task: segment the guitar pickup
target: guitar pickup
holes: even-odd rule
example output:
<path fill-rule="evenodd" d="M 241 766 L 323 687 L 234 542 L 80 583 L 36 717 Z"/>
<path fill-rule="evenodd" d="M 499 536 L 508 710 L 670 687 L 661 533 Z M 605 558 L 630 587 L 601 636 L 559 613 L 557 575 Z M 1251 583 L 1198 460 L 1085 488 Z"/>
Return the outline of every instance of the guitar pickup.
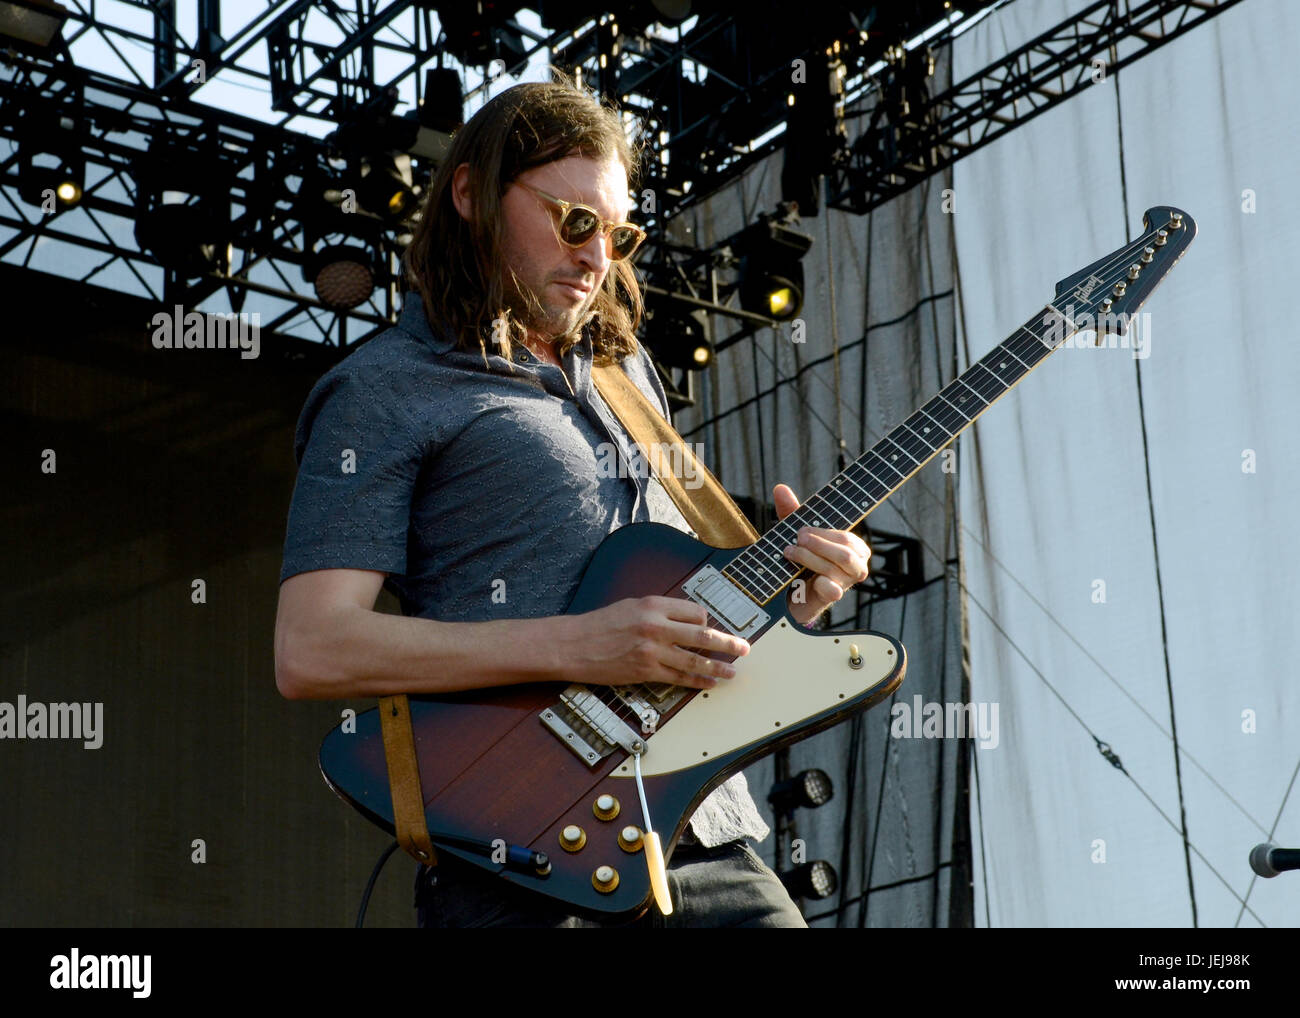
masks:
<path fill-rule="evenodd" d="M 689 598 L 705 606 L 718 621 L 735 635 L 746 638 L 761 629 L 771 617 L 711 566 L 706 566 L 688 579 L 682 588 Z"/>

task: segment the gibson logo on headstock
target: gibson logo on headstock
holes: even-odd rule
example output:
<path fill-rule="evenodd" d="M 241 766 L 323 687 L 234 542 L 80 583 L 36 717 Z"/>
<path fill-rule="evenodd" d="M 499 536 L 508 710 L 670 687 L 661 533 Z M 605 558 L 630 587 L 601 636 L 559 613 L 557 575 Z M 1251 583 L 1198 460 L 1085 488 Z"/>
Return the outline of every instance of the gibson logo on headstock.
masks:
<path fill-rule="evenodd" d="M 1102 285 L 1102 281 L 1097 275 L 1091 275 L 1077 288 L 1074 294 L 1075 299 L 1079 301 L 1085 301 L 1089 298 L 1096 288 Z"/>

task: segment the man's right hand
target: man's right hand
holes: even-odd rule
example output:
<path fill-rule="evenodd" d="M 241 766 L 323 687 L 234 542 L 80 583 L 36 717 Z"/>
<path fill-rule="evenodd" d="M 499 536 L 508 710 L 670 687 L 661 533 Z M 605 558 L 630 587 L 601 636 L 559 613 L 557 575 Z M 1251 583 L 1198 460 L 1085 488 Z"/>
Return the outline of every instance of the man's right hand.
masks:
<path fill-rule="evenodd" d="M 664 596 L 649 596 L 627 599 L 581 615 L 556 617 L 561 632 L 560 649 L 565 658 L 560 666 L 571 681 L 594 685 L 626 685 L 642 683 L 669 683 L 706 690 L 735 675 L 735 668 L 727 661 L 711 657 L 702 652 L 718 653 L 732 659 L 748 654 L 750 644 L 737 636 L 709 627 L 706 609 L 691 600 Z"/>

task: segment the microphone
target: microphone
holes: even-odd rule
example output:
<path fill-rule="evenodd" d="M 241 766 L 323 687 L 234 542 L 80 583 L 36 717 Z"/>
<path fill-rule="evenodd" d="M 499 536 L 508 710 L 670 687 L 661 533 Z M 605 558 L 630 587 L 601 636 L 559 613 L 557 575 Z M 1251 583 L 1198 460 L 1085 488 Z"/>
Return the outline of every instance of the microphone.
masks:
<path fill-rule="evenodd" d="M 1277 876 L 1281 871 L 1300 869 L 1300 849 L 1279 848 L 1271 843 L 1264 843 L 1256 846 L 1250 851 L 1249 859 L 1252 870 L 1261 877 L 1270 878 Z"/>

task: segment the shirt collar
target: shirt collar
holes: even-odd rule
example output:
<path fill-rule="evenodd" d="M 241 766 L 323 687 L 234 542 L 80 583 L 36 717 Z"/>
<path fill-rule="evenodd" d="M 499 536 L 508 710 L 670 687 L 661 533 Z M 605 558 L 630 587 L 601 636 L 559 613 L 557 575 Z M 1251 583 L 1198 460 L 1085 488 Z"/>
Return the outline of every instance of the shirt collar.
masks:
<path fill-rule="evenodd" d="M 403 307 L 397 323 L 397 327 L 429 345 L 435 352 L 442 354 L 452 350 L 456 345 L 444 326 L 440 324 L 436 331 L 427 318 L 421 297 L 417 292 L 411 291 L 405 294 Z"/>

